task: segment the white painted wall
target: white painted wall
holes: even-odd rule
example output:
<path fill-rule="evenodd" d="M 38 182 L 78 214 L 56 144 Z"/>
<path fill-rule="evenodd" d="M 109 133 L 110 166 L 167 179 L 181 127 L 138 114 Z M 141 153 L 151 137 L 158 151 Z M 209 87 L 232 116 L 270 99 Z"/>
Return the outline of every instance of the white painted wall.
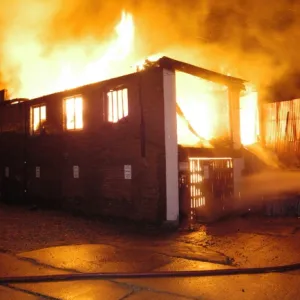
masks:
<path fill-rule="evenodd" d="M 178 156 L 177 133 L 176 110 L 176 87 L 175 72 L 163 69 L 163 80 L 164 102 L 164 117 L 165 139 L 166 165 L 166 221 L 178 221 L 179 217 L 179 202 L 178 179 Z"/>

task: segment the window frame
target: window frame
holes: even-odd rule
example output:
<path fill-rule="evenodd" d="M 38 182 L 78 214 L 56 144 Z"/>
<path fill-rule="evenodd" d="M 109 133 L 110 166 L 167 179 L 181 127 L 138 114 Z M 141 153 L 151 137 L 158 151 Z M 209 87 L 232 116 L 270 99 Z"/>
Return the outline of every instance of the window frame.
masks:
<path fill-rule="evenodd" d="M 84 127 L 84 98 L 81 93 L 76 95 L 65 97 L 63 99 L 63 125 L 64 131 L 68 131 L 72 132 L 77 131 L 82 131 Z M 68 128 L 67 123 L 67 113 L 66 104 L 68 100 L 73 99 L 74 102 L 76 98 L 81 98 L 82 102 L 82 112 L 81 116 L 82 126 L 81 128 L 76 128 L 76 109 L 74 104 L 74 128 Z M 75 105 L 75 102 L 74 103 Z"/>
<path fill-rule="evenodd" d="M 40 125 L 43 124 L 41 123 L 47 121 L 47 107 L 46 103 L 38 103 L 40 104 L 35 104 L 30 106 L 30 134 L 33 135 L 40 135 L 41 133 L 41 129 Z M 34 114 L 34 110 L 38 108 L 39 110 L 39 122 L 38 129 L 35 130 L 34 127 L 35 118 Z M 44 107 L 45 107 L 45 117 L 46 118 L 42 119 L 41 108 Z"/>
<path fill-rule="evenodd" d="M 104 100 L 105 98 L 105 103 L 104 108 L 105 112 L 104 115 L 105 121 L 111 124 L 116 124 L 128 117 L 130 109 L 129 108 L 129 88 L 126 86 L 120 86 L 118 87 L 109 89 L 105 91 Z M 119 106 L 121 102 L 122 110 L 119 110 Z M 124 91 L 126 91 L 126 98 L 124 98 Z M 122 97 L 120 101 L 119 96 L 121 93 Z M 116 97 L 114 98 L 113 96 L 115 92 Z M 115 115 L 117 115 L 117 117 L 114 121 Z M 111 99 L 110 97 L 111 94 Z"/>

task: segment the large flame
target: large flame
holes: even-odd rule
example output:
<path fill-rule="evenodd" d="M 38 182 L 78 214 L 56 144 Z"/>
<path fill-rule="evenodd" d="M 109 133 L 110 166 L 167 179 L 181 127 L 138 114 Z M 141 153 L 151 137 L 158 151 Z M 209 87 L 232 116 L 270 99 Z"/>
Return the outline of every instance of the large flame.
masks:
<path fill-rule="evenodd" d="M 196 146 L 203 145 L 203 141 L 209 141 L 213 139 L 228 139 L 230 135 L 229 124 L 229 118 L 228 91 L 227 87 L 213 83 L 185 73 L 180 72 L 176 72 L 176 85 L 177 103 L 182 113 L 177 114 L 178 140 L 179 144 L 190 146 Z M 249 86 L 240 98 L 240 129 L 241 141 L 243 145 L 250 145 L 256 143 L 259 135 L 259 124 L 258 107 L 257 92 L 253 91 Z"/>
<path fill-rule="evenodd" d="M 197 136 L 191 132 L 188 136 L 185 129 L 179 128 L 178 133 L 178 140 L 179 144 L 188 145 L 192 146 L 204 140 L 210 140 L 213 138 L 217 138 L 228 134 L 229 115 L 227 101 L 227 89 L 224 87 L 219 85 L 182 72 L 176 72 L 176 87 L 177 103 L 183 113 L 177 117 L 179 127 L 183 126 L 183 118 L 187 121 L 185 125 L 189 124 L 197 134 Z"/>
<path fill-rule="evenodd" d="M 132 14 L 123 11 L 119 23 L 115 26 L 114 35 L 104 43 L 100 42 L 95 48 L 95 40 L 87 39 L 85 44 L 79 43 L 70 43 L 62 49 L 56 49 L 47 59 L 51 61 L 51 67 L 48 63 L 43 76 L 24 82 L 19 94 L 26 97 L 32 98 L 51 93 L 68 89 L 126 74 L 136 71 L 129 66 L 135 65 L 138 71 L 145 67 L 145 61 L 136 63 L 140 58 L 135 52 L 135 29 Z M 219 139 L 229 136 L 229 122 L 228 91 L 226 87 L 180 72 L 176 72 L 177 115 L 178 143 L 187 146 L 198 146 L 211 147 L 210 140 Z M 241 98 L 241 135 L 242 143 L 248 145 L 256 142 L 257 136 L 257 99 L 255 93 L 249 93 Z M 69 99 L 65 106 L 69 119 L 69 126 L 73 129 L 78 129 L 82 127 L 83 123 L 79 116 L 82 110 L 82 100 Z M 42 50 L 38 40 L 33 39 L 29 50 L 37 55 Z M 36 70 L 28 69 L 22 71 L 22 78 L 32 78 Z M 157 54 L 147 58 L 146 63 L 156 62 L 163 54 Z M 32 68 L 38 68 L 33 64 Z M 181 54 L 186 57 L 184 53 Z"/>
<path fill-rule="evenodd" d="M 135 71 L 130 67 L 135 58 L 130 56 L 134 54 L 134 35 L 135 31 L 133 17 L 130 13 L 123 11 L 120 22 L 115 26 L 110 38 L 103 41 L 88 37 L 83 41 L 70 42 L 62 46 L 56 46 L 46 58 L 43 54 L 43 48 L 40 40 L 34 36 L 29 36 L 26 46 L 22 48 L 23 53 L 19 53 L 20 46 L 12 48 L 11 56 L 18 59 L 21 54 L 25 61 L 20 70 L 20 77 L 22 80 L 22 85 L 18 91 L 10 90 L 13 97 L 22 97 L 33 98 L 52 93 L 115 77 Z"/>
<path fill-rule="evenodd" d="M 82 62 L 83 69 L 77 69 L 74 57 L 72 56 L 62 65 L 62 69 L 60 77 L 58 81 L 58 90 L 63 90 L 103 80 L 120 75 L 120 71 L 118 68 L 118 75 L 116 72 L 116 63 L 125 60 L 131 52 L 133 46 L 134 36 L 134 27 L 133 18 L 131 14 L 122 11 L 122 17 L 120 22 L 115 29 L 117 35 L 116 39 L 112 40 L 107 46 L 104 53 L 97 54 L 93 57 L 84 57 L 87 63 Z M 72 49 L 76 56 L 76 49 Z"/>

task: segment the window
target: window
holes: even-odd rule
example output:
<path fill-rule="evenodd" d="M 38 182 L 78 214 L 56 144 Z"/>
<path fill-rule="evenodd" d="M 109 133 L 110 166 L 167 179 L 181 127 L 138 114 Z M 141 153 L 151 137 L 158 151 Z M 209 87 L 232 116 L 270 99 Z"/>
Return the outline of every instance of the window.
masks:
<path fill-rule="evenodd" d="M 33 106 L 31 109 L 31 130 L 32 134 L 36 134 L 41 133 L 41 129 L 43 128 L 43 125 L 46 120 L 46 106 L 44 105 L 40 105 L 38 106 Z"/>
<path fill-rule="evenodd" d="M 126 87 L 125 89 L 115 90 L 109 91 L 107 95 L 108 97 L 108 121 L 113 123 L 117 122 L 123 118 L 128 116 L 128 90 Z"/>
<path fill-rule="evenodd" d="M 65 99 L 64 103 L 65 107 L 65 128 L 68 130 L 75 130 L 82 129 L 83 127 L 83 100 L 81 96 L 78 96 L 74 97 Z"/>

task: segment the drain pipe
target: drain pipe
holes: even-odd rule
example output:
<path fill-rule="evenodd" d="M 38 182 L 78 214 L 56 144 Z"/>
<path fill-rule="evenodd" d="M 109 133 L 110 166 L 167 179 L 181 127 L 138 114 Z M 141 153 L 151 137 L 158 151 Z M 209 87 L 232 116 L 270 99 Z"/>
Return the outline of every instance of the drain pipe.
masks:
<path fill-rule="evenodd" d="M 272 273 L 281 273 L 298 270 L 300 269 L 300 263 L 295 264 L 256 268 L 248 268 L 208 270 L 184 271 L 167 271 L 159 272 L 123 273 L 77 273 L 67 274 L 45 275 L 28 276 L 10 277 L 0 277 L 0 285 L 30 283 L 55 282 L 85 280 L 92 280 L 123 279 L 152 278 L 190 277 L 205 277 L 220 276 L 243 275 L 248 275 Z"/>

